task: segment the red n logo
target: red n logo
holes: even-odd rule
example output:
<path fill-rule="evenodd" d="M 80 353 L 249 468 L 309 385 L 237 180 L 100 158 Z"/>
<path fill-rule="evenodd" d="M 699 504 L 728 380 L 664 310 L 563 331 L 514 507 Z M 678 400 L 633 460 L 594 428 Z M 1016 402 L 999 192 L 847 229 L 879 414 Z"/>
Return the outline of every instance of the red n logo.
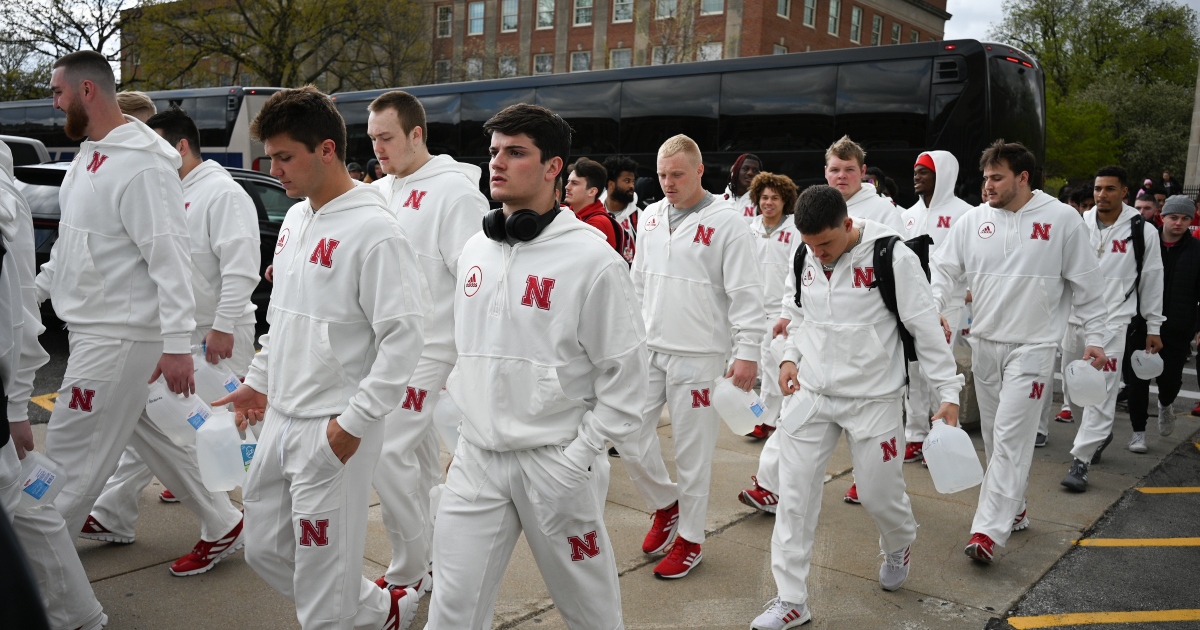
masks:
<path fill-rule="evenodd" d="M 424 197 L 427 193 L 427 191 L 412 190 L 402 207 L 409 208 L 416 210 L 420 210 L 420 205 Z"/>
<path fill-rule="evenodd" d="M 407 387 L 406 394 L 402 407 L 404 409 L 413 411 L 417 413 L 421 413 L 423 409 L 423 405 L 428 393 L 428 391 L 411 387 Z"/>
<path fill-rule="evenodd" d="M 1127 249 L 1128 243 L 1124 240 L 1113 240 L 1112 253 L 1127 253 Z"/>
<path fill-rule="evenodd" d="M 1040 400 L 1044 394 L 1045 383 L 1033 382 L 1031 392 L 1029 396 L 1030 399 L 1036 399 Z"/>
<path fill-rule="evenodd" d="M 712 237 L 716 228 L 705 227 L 705 226 L 699 224 L 693 242 L 696 243 L 701 243 L 706 246 L 710 246 Z"/>
<path fill-rule="evenodd" d="M 331 268 L 332 264 L 332 256 L 334 251 L 340 243 L 338 240 L 321 238 L 310 257 L 309 263 L 318 264 L 324 267 Z"/>
<path fill-rule="evenodd" d="M 885 463 L 890 461 L 897 456 L 898 450 L 895 436 L 889 440 L 879 443 L 883 454 L 883 460 Z"/>
<path fill-rule="evenodd" d="M 854 268 L 853 273 L 854 278 L 853 285 L 856 288 L 870 287 L 874 282 L 874 272 L 873 267 L 867 267 L 863 268 Z"/>
<path fill-rule="evenodd" d="M 1050 237 L 1050 232 L 1051 224 L 1048 223 L 1044 224 L 1034 222 L 1032 228 L 1032 233 L 1030 238 L 1035 240 L 1038 239 L 1049 241 Z"/>
<path fill-rule="evenodd" d="M 93 399 L 96 391 L 88 389 L 82 389 L 78 387 L 72 387 L 71 398 L 68 406 L 71 409 L 86 412 L 92 412 L 93 408 Z"/>
<path fill-rule="evenodd" d="M 710 396 L 710 390 L 706 388 L 701 390 L 691 390 L 692 402 L 692 408 L 710 407 L 711 403 Z"/>
<path fill-rule="evenodd" d="M 321 519 L 314 522 L 307 519 L 300 519 L 300 526 L 301 532 L 299 546 L 326 546 L 329 544 L 328 531 L 329 519 Z"/>
<path fill-rule="evenodd" d="M 946 216 L 938 216 L 937 228 L 950 228 L 950 217 Z"/>
<path fill-rule="evenodd" d="M 1106 362 L 1101 371 L 1113 372 L 1117 371 L 1117 365 L 1118 359 L 1114 358 L 1109 358 Z"/>
<path fill-rule="evenodd" d="M 744 207 L 744 216 L 749 217 L 755 217 L 755 210 L 753 205 L 749 205 Z"/>
<path fill-rule="evenodd" d="M 95 174 L 102 165 L 107 159 L 108 156 L 102 155 L 96 150 L 86 168 L 91 173 Z"/>
<path fill-rule="evenodd" d="M 783 231 L 785 232 L 780 232 L 779 236 L 777 240 L 784 243 L 790 243 L 791 232 Z"/>
<path fill-rule="evenodd" d="M 524 295 L 520 303 L 525 306 L 534 306 L 536 302 L 536 307 L 545 310 L 550 310 L 550 294 L 552 289 L 555 285 L 555 279 L 551 278 L 546 278 L 540 279 L 536 276 L 530 274 L 527 278 L 527 283 Z"/>
<path fill-rule="evenodd" d="M 587 557 L 596 557 L 600 552 L 597 541 L 597 532 L 593 531 L 585 534 L 582 539 L 576 536 L 569 536 L 568 541 L 571 551 L 571 560 L 574 562 L 582 561 Z"/>

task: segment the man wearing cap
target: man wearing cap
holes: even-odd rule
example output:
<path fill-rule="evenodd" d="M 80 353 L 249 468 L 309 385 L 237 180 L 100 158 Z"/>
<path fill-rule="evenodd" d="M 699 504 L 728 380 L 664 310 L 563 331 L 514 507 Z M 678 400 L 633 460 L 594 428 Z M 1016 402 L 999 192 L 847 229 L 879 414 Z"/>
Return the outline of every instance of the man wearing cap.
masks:
<path fill-rule="evenodd" d="M 363 181 L 364 176 L 364 172 L 361 166 L 356 162 L 351 162 L 347 164 L 347 170 L 349 173 L 351 178 L 356 181 Z"/>
<path fill-rule="evenodd" d="M 1200 242 L 1191 234 L 1189 227 L 1195 215 L 1195 206 L 1191 199 L 1183 195 L 1174 195 L 1166 200 L 1162 213 L 1163 225 L 1159 248 L 1147 248 L 1158 250 L 1162 264 L 1162 314 L 1165 318 L 1160 328 L 1161 349 L 1159 353 L 1163 361 L 1163 372 L 1155 378 L 1158 389 L 1158 426 L 1160 435 L 1169 436 L 1174 430 L 1175 415 L 1172 405 L 1181 387 L 1183 368 L 1190 355 L 1190 345 L 1200 326 L 1197 316 L 1200 299 Z M 1138 378 L 1129 367 L 1132 350 L 1146 346 L 1148 323 L 1141 316 L 1135 316 L 1130 324 L 1126 346 L 1124 375 L 1133 434 L 1127 449 L 1136 453 L 1146 453 L 1145 433 L 1148 415 L 1149 381 Z"/>

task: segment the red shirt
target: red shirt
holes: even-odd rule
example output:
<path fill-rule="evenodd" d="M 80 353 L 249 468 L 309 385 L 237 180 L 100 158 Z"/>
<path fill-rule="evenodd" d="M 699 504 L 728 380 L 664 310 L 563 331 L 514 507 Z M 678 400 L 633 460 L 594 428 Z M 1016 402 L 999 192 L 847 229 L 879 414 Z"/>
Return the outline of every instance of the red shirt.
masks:
<path fill-rule="evenodd" d="M 614 223 L 610 218 L 606 209 L 602 202 L 596 201 L 591 204 L 579 210 L 575 211 L 577 218 L 598 229 L 604 234 L 610 246 L 617 250 L 618 246 L 618 242 L 613 227 Z"/>

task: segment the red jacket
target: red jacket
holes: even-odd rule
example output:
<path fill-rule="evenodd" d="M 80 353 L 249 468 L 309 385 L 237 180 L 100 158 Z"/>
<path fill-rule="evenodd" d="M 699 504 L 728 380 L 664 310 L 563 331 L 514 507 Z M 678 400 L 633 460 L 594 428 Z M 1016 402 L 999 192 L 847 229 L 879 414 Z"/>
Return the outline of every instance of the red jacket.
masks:
<path fill-rule="evenodd" d="M 604 235 L 611 247 L 612 247 L 620 253 L 618 249 L 619 245 L 613 227 L 614 223 L 610 218 L 606 208 L 602 202 L 597 201 L 575 212 L 578 219 L 600 230 Z"/>

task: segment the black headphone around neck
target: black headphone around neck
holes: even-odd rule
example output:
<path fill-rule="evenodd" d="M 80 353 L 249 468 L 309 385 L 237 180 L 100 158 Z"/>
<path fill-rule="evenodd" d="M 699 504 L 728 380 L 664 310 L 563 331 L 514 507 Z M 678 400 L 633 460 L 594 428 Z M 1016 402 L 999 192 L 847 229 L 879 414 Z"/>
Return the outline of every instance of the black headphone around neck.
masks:
<path fill-rule="evenodd" d="M 529 209 L 518 210 L 506 217 L 502 208 L 491 210 L 484 216 L 482 227 L 484 234 L 489 238 L 498 242 L 503 242 L 508 238 L 523 242 L 527 242 L 536 238 L 553 220 L 562 210 L 556 205 L 553 209 L 543 215 Z"/>

